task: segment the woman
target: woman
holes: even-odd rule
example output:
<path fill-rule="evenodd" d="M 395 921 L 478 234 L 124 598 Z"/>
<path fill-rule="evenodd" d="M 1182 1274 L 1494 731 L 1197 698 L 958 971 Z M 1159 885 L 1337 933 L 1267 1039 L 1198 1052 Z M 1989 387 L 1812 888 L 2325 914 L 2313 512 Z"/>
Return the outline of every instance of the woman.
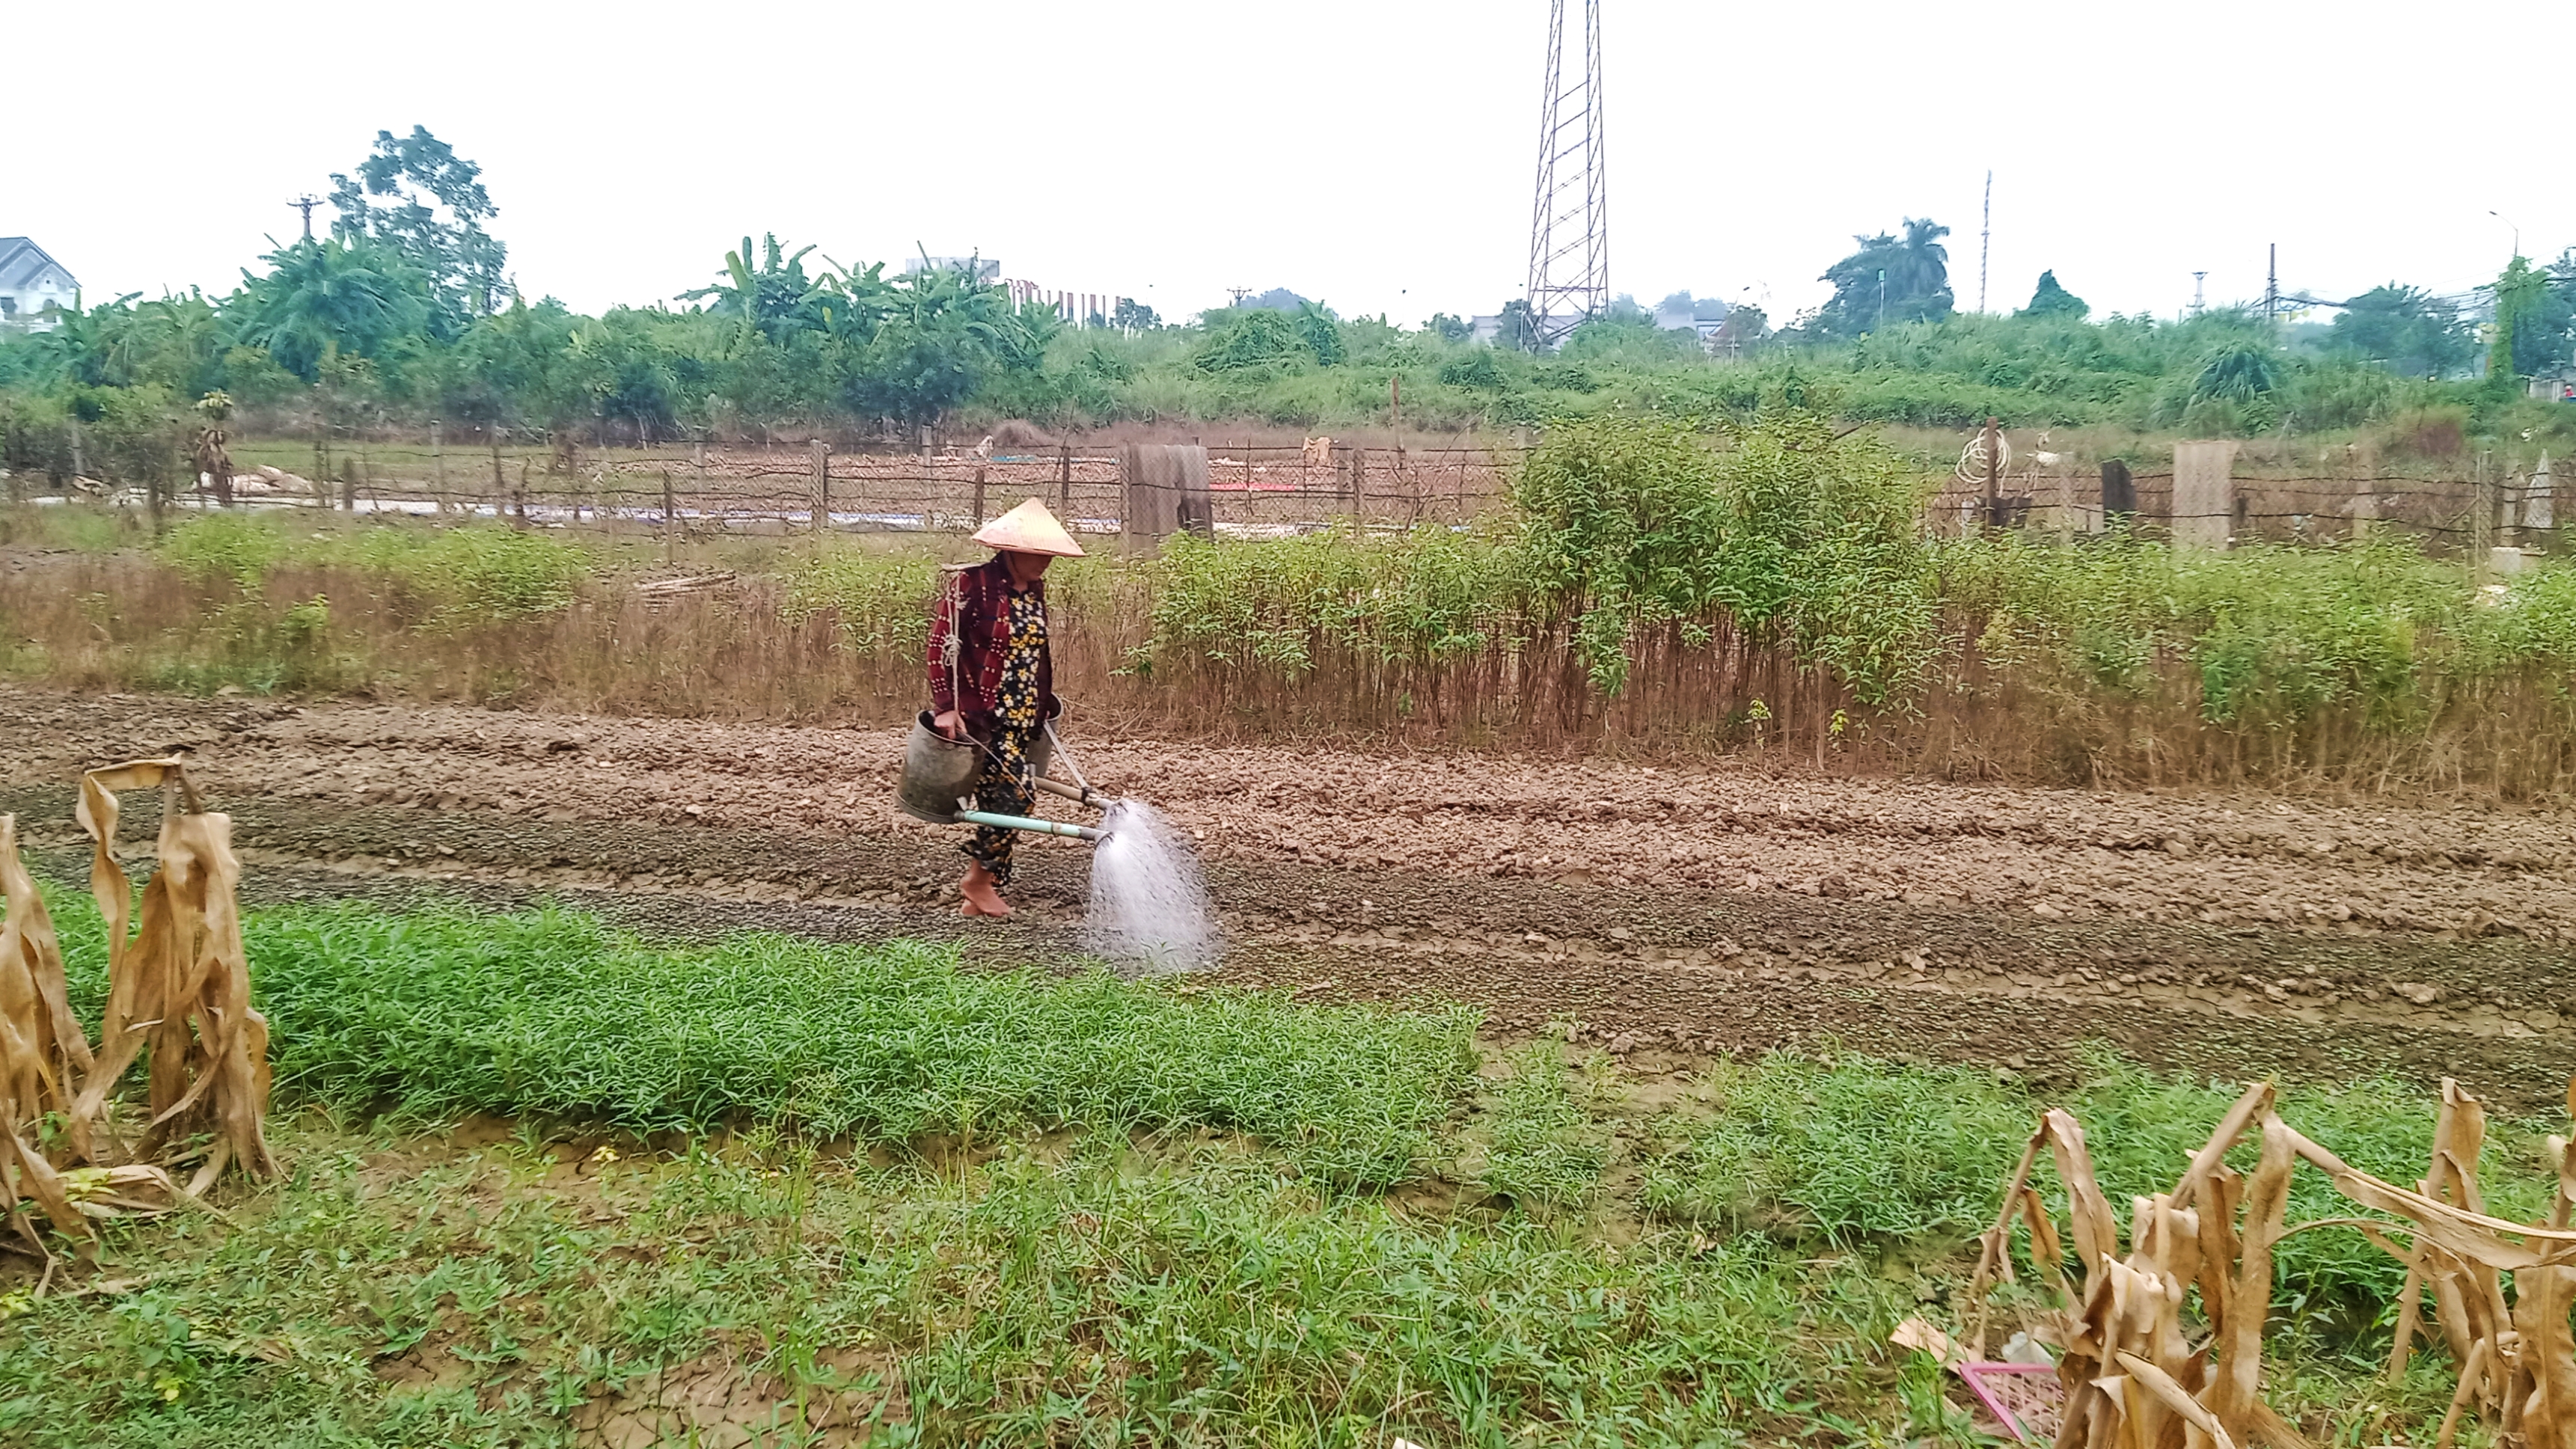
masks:
<path fill-rule="evenodd" d="M 1028 817 L 1034 804 L 1030 756 L 1040 730 L 1060 709 L 1054 696 L 1042 576 L 1054 557 L 1081 557 L 1084 552 L 1039 500 L 1032 498 L 983 527 L 972 537 L 997 552 L 990 562 L 956 569 L 933 613 L 927 660 L 935 725 L 945 736 L 975 740 L 984 757 L 976 785 L 977 810 Z M 1011 880 L 1015 831 L 980 826 L 962 848 L 971 861 L 961 883 L 961 915 L 1002 917 L 1011 913 L 1001 894 Z"/>

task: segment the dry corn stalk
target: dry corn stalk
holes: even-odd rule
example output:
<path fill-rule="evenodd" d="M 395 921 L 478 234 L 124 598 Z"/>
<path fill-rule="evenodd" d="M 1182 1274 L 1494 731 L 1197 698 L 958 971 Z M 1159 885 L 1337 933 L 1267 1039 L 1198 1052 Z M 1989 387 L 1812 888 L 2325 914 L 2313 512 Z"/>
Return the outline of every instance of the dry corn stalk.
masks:
<path fill-rule="evenodd" d="M 155 759 L 107 767 L 84 773 L 77 818 L 95 843 L 90 884 L 108 929 L 110 990 L 95 1065 L 69 1115 L 68 1136 L 77 1155 L 99 1162 L 98 1127 L 110 1090 L 147 1045 L 150 1051 L 147 1103 L 152 1117 L 136 1155 L 205 1130 L 214 1142 L 187 1192 L 202 1194 L 230 1164 L 261 1177 L 278 1170 L 262 1132 L 270 1087 L 265 1019 L 250 1006 L 248 973 L 235 898 L 240 869 L 231 848 L 229 816 L 202 811 L 181 760 Z M 144 889 L 138 918 L 131 910 L 132 887 L 114 852 L 119 790 L 158 786 L 165 794 L 155 873 Z"/>
<path fill-rule="evenodd" d="M 2060 1351 L 2059 1375 L 2068 1399 L 2056 1449 L 2230 1449 L 2258 1442 L 2293 1449 L 2306 1441 L 2260 1399 L 2261 1337 L 2270 1304 L 2273 1250 L 2290 1233 L 2328 1226 L 2353 1227 L 2410 1266 L 2392 1367 L 2400 1367 L 2418 1320 L 2418 1291 L 2432 1288 L 2438 1321 L 2463 1372 L 2440 1442 L 2447 1446 L 2467 1405 L 2496 1420 L 2498 1444 L 2527 1449 L 2576 1449 L 2576 1230 L 2576 1147 L 2554 1136 L 2548 1146 L 2560 1180 L 2547 1221 L 2525 1226 L 2485 1215 L 2475 1173 L 2484 1117 L 2476 1101 L 2446 1080 L 2431 1173 L 2411 1192 L 2359 1172 L 2281 1121 L 2269 1086 L 2254 1086 L 2232 1107 L 2171 1192 L 2133 1199 L 2126 1255 L 2110 1205 L 2098 1185 L 2079 1123 L 2061 1110 L 2045 1113 L 2005 1190 L 2002 1211 L 1984 1237 L 1971 1295 L 1970 1356 L 1984 1356 L 1986 1289 L 2014 1277 L 2009 1242 L 2016 1217 L 2029 1224 L 2031 1260 L 2059 1289 L 2061 1308 L 2037 1327 Z M 2340 1218 L 2287 1225 L 2286 1204 L 2291 1171 L 2302 1160 L 2326 1173 L 2344 1195 L 2395 1220 Z M 2045 1147 L 2069 1199 L 2075 1273 L 2031 1176 Z M 2224 1165 L 2224 1156 L 2250 1131 L 2259 1133 L 2259 1158 L 2250 1178 Z M 2194 1340 L 2182 1312 L 2195 1291 L 2206 1332 Z M 2515 1299 L 2506 1304 L 2504 1273 L 2512 1273 Z"/>
<path fill-rule="evenodd" d="M 18 1206 L 22 1198 L 35 1200 L 59 1231 L 82 1232 L 86 1226 L 60 1173 L 29 1138 L 46 1113 L 69 1113 L 77 1089 L 94 1068 L 87 1037 L 69 1008 L 62 956 L 49 914 L 20 858 L 15 816 L 0 813 L 0 901 L 5 901 L 6 916 L 0 919 L 0 1132 L 0 1199 L 14 1228 L 34 1240 Z"/>

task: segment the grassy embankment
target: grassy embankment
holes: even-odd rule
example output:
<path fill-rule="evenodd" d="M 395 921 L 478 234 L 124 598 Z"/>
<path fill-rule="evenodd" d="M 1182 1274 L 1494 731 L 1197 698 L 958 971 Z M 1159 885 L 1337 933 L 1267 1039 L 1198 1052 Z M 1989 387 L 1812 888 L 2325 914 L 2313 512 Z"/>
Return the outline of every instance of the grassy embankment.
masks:
<path fill-rule="evenodd" d="M 883 1442 L 1587 1444 L 1708 1445 L 1823 1435 L 1837 1442 L 1970 1442 L 1931 1362 L 1884 1346 L 1902 1316 L 1952 1317 L 1967 1255 L 2039 1100 L 2022 1086 L 1970 1071 L 1782 1058 L 1725 1066 L 1651 1100 L 1610 1061 L 1542 1042 L 1478 1065 L 1464 1015 L 1320 1007 L 1179 983 L 966 975 L 929 948 L 851 949 L 748 936 L 705 947 L 647 944 L 580 917 L 296 906 L 250 913 L 252 973 L 273 1024 L 287 1181 L 227 1196 L 224 1213 L 116 1225 L 77 1297 L 0 1291 L 0 1434 L 32 1446 L 592 1443 L 605 1417 L 740 1393 L 737 1421 L 787 1445 L 824 1418 L 879 1416 Z M 2350 1232 L 2317 1231 L 2285 1243 L 2272 1378 L 2276 1403 L 2334 1443 L 2425 1432 L 2448 1392 L 2438 1361 L 2379 1384 L 2394 1266 Z M 2056 1096 L 2087 1122 L 2114 1203 L 2168 1180 L 2230 1094 L 2104 1062 Z M 2286 1115 L 2357 1165 L 2403 1180 L 2421 1170 L 2431 1106 L 2404 1088 L 2289 1093 Z M 97 916 L 68 890 L 56 898 L 82 1011 L 104 994 Z M 2527 1125 L 2499 1132 L 2495 1210 L 2537 1211 Z M 512 1114 L 516 1128 L 446 1139 L 423 1130 L 466 1113 Z M 2293 1219 L 2342 1211 L 2321 1180 L 2300 1179 Z"/>
<path fill-rule="evenodd" d="M 1511 508 L 1479 530 L 1170 546 L 1155 560 L 1067 560 L 1053 576 L 1059 685 L 1094 725 L 1204 734 L 1661 749 L 1753 748 L 1949 772 L 2079 781 L 2255 780 L 2471 788 L 2536 798 L 2576 788 L 2576 569 L 2555 561 L 2491 587 L 2399 537 L 2196 555 L 2128 536 L 2066 548 L 2018 537 L 1939 539 L 1917 529 L 1913 479 L 1884 447 L 1792 408 L 1708 441 L 1672 423 L 1623 418 L 1560 425 L 1521 471 Z M 970 548 L 956 540 L 735 540 L 697 546 L 750 576 L 742 588 L 655 605 L 629 585 L 661 559 L 654 545 L 559 532 L 232 515 L 184 522 L 155 542 L 113 516 L 44 508 L 0 517 L 7 539 L 71 550 L 0 576 L 0 675 L 85 687 L 336 693 L 687 715 L 898 722 L 919 705 L 921 644 L 937 560 Z"/>

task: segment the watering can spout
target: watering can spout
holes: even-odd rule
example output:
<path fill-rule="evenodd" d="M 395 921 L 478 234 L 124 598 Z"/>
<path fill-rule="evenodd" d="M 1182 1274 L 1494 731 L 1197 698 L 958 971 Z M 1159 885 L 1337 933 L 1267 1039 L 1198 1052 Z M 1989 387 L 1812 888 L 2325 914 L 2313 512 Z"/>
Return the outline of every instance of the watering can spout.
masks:
<path fill-rule="evenodd" d="M 1056 835 L 1096 842 L 1103 838 L 1104 832 L 1096 828 L 1061 822 L 965 809 L 960 809 L 953 814 L 955 822 L 1019 831 Z"/>

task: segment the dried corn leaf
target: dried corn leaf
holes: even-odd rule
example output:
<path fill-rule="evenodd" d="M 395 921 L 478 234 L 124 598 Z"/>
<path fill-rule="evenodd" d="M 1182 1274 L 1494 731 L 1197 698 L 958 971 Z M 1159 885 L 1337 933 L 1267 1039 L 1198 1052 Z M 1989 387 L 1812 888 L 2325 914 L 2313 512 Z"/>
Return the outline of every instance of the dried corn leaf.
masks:
<path fill-rule="evenodd" d="M 75 1209 L 88 1217 L 103 1218 L 172 1211 L 184 1201 L 180 1188 L 163 1168 L 147 1164 L 128 1164 L 111 1167 L 75 1168 L 61 1174 L 63 1189 Z"/>
<path fill-rule="evenodd" d="M 0 815 L 0 900 L 7 914 L 0 918 L 0 1136 L 0 1207 L 21 1232 L 34 1239 L 18 1209 L 21 1200 L 32 1199 L 60 1232 L 85 1233 L 86 1224 L 55 1166 L 28 1140 L 38 1118 L 71 1109 L 75 1087 L 93 1064 L 88 1042 L 69 1008 L 62 959 L 50 917 L 20 857 L 15 816 Z"/>
<path fill-rule="evenodd" d="M 200 810 L 180 760 L 135 761 L 84 774 L 78 815 L 93 841 L 92 889 L 110 929 L 110 992 L 96 1064 L 69 1118 L 76 1148 L 97 1161 L 93 1136 L 113 1085 L 147 1048 L 150 1125 L 139 1152 L 202 1130 L 214 1134 L 214 1148 L 187 1190 L 193 1195 L 209 1188 L 229 1164 L 260 1177 L 277 1171 L 263 1135 L 269 1085 L 266 1022 L 252 1007 L 236 902 L 239 867 L 230 844 L 230 817 Z M 129 917 L 132 884 L 114 855 L 119 790 L 156 786 L 166 792 L 155 873 L 143 890 L 139 914 Z"/>
<path fill-rule="evenodd" d="M 2520 1413 L 2519 1431 L 2530 1449 L 2576 1449 L 2576 1338 L 2571 1338 L 2571 1306 L 2576 1306 L 2576 1268 L 2548 1267 L 2517 1273 L 2514 1321 L 2520 1336 L 2513 1348 L 2518 1370 L 2507 1390 L 2508 1404 Z"/>
<path fill-rule="evenodd" d="M 58 1170 L 19 1133 L 11 1132 L 0 1138 L 0 1190 L 0 1200 L 5 1200 L 12 1225 L 32 1241 L 36 1241 L 17 1205 L 21 1199 L 34 1200 L 59 1232 L 85 1236 L 90 1229 L 68 1193 Z"/>
<path fill-rule="evenodd" d="M 2009 1276 L 2009 1234 L 2017 1215 L 2029 1221 L 2035 1263 L 2054 1258 L 2054 1230 L 2029 1179 L 2042 1147 L 2050 1151 L 2068 1193 L 2081 1285 L 2069 1285 L 2056 1320 L 2068 1410 L 2055 1441 L 2060 1449 L 2216 1449 L 2217 1445 L 2305 1449 L 2306 1439 L 2261 1400 L 2262 1335 L 2272 1295 L 2274 1249 L 2290 1233 L 2336 1227 L 2353 1229 L 2410 1266 L 2391 1367 L 2402 1368 L 2408 1341 L 2421 1323 L 2420 1293 L 2431 1292 L 2436 1318 L 2464 1369 L 2440 1442 L 2449 1444 L 2470 1407 L 2493 1420 L 2495 1441 L 2536 1449 L 2576 1449 L 2576 1232 L 2576 1145 L 2555 1137 L 2547 1144 L 2558 1180 L 2546 1223 L 2521 1225 L 2487 1215 L 2477 1173 L 2485 1135 L 2485 1113 L 2477 1100 L 2446 1081 L 2429 1174 L 2411 1191 L 2359 1172 L 2281 1121 L 2269 1087 L 2251 1088 L 2228 1112 L 2171 1192 L 2133 1199 L 2126 1256 L 2119 1256 L 2118 1228 L 2098 1190 L 2079 1124 L 2062 1112 L 2047 1113 L 2006 1188 L 2001 1211 L 1982 1244 L 1974 1294 Z M 2324 1171 L 2347 1198 L 2397 1219 L 2331 1218 L 2291 1225 L 2286 1220 L 2289 1182 L 2301 1161 Z M 2229 1149 L 2259 1126 L 2261 1157 L 2251 1177 L 2240 1177 L 2223 1163 Z M 2208 1336 L 2193 1344 L 2182 1312 L 2194 1288 Z M 1977 1342 L 1983 1343 L 1984 1305 L 1977 1302 Z"/>
<path fill-rule="evenodd" d="M 2122 1351 L 2116 1356 L 2121 1367 L 2160 1404 L 2177 1416 L 2202 1437 L 2184 1440 L 2193 1449 L 2213 1444 L 2218 1449 L 2236 1449 L 2235 1442 L 2222 1423 L 2171 1376 L 2154 1364 L 2132 1353 Z M 2158 1442 L 2141 1434 L 2145 1442 Z"/>
<path fill-rule="evenodd" d="M 69 1008 L 64 966 L 51 916 L 20 858 L 16 817 L 0 813 L 0 903 L 5 903 L 5 916 L 0 916 L 0 1020 L 28 1045 L 26 1056 L 2 1059 L 15 1086 L 14 1099 L 21 1121 L 43 1112 L 67 1110 L 77 1085 L 94 1065 L 86 1034 Z"/>
<path fill-rule="evenodd" d="M 2563 1229 L 2571 1226 L 2571 1217 L 2576 1217 L 2576 1143 L 2567 1138 L 2554 1136 L 2546 1139 L 2547 1153 L 2558 1166 L 2558 1182 L 2548 1223 L 2552 1229 Z"/>

